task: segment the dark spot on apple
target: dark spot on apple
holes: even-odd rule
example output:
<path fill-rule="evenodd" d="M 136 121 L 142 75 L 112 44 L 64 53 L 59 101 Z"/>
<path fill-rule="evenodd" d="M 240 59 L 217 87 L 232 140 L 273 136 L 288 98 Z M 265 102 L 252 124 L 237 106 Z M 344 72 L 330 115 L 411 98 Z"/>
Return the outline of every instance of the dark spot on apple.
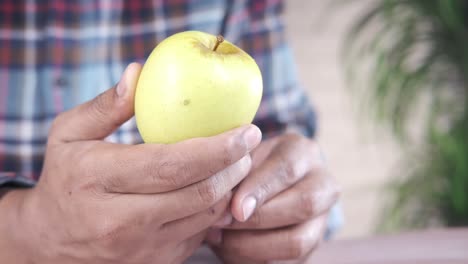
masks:
<path fill-rule="evenodd" d="M 183 106 L 184 105 L 186 106 L 190 104 L 190 100 L 189 99 L 185 99 L 183 102 Z"/>

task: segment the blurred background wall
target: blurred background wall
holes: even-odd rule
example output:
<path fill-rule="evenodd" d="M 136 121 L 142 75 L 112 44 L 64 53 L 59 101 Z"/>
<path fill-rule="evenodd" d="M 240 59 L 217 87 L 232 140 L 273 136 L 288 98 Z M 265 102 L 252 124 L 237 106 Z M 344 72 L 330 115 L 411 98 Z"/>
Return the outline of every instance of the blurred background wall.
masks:
<path fill-rule="evenodd" d="M 306 1 L 286 1 L 286 20 L 289 39 L 295 55 L 300 78 L 319 114 L 319 131 L 318 138 L 327 156 L 331 172 L 339 181 L 343 189 L 341 198 L 345 219 L 345 225 L 337 236 L 341 238 L 358 237 L 372 234 L 377 223 L 379 212 L 384 201 L 382 195 L 385 183 L 393 176 L 392 171 L 400 156 L 400 151 L 391 135 L 364 116 L 357 110 L 359 102 L 351 93 L 350 89 L 345 85 L 344 68 L 340 55 L 345 33 L 349 26 L 367 6 L 365 1 L 357 1 L 352 5 L 338 9 L 329 9 L 329 1 L 316 0 Z"/>

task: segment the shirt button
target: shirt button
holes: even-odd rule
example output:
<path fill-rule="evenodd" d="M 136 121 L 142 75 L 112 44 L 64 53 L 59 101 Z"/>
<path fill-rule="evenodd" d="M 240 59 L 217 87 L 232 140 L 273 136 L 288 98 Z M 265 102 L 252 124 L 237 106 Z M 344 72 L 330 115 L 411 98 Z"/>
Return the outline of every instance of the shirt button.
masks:
<path fill-rule="evenodd" d="M 67 85 L 67 81 L 64 77 L 60 77 L 55 80 L 55 85 L 62 88 L 66 86 Z"/>

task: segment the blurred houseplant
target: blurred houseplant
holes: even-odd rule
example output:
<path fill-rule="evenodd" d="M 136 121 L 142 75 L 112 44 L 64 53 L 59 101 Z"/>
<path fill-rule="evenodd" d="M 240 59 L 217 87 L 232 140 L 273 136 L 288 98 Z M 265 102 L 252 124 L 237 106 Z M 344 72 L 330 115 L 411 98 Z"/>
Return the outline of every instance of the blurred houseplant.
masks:
<path fill-rule="evenodd" d="M 421 228 L 436 224 L 452 226 L 468 225 L 468 0 L 375 0 L 370 2 L 372 6 L 352 27 L 346 43 L 345 54 L 350 76 L 354 81 L 354 87 L 366 87 L 362 90 L 373 107 L 369 109 L 381 120 L 387 121 L 401 141 L 407 152 L 405 163 L 398 172 L 402 177 L 392 183 L 392 202 L 384 211 L 382 228 L 388 231 L 397 228 Z M 408 132 L 416 125 L 422 125 L 417 145 Z M 370 73 L 363 86 L 355 77 L 366 68 Z M 421 104 L 426 111 L 416 123 L 414 113 L 419 111 Z M 420 103 L 423 98 L 426 103 Z"/>

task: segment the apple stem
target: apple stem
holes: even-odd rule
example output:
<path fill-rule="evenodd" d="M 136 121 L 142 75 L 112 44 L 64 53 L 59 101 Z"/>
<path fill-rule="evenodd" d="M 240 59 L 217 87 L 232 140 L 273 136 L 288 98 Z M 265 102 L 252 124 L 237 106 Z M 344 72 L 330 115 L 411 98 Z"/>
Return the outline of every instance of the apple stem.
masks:
<path fill-rule="evenodd" d="M 213 51 L 216 51 L 218 47 L 224 40 L 223 36 L 219 35 L 216 37 L 216 43 L 213 49 Z"/>

